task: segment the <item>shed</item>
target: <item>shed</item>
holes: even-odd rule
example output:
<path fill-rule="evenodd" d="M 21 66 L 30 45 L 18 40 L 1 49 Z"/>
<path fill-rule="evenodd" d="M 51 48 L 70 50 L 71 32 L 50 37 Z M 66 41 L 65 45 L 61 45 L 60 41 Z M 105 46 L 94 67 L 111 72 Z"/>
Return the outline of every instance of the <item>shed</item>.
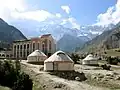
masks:
<path fill-rule="evenodd" d="M 44 63 L 44 62 L 47 58 L 47 56 L 40 50 L 36 50 L 33 52 L 29 55 L 28 54 L 27 61 L 29 63 Z"/>
<path fill-rule="evenodd" d="M 58 51 L 55 53 L 46 60 L 44 62 L 44 70 L 47 71 L 73 71 L 74 69 L 74 62 L 73 61 L 65 52 L 61 51 Z"/>

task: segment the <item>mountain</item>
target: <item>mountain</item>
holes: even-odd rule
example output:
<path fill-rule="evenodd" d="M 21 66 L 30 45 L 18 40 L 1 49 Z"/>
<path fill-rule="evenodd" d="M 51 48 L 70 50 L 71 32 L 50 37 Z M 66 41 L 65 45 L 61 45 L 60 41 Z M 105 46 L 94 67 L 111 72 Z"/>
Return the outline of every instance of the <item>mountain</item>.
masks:
<path fill-rule="evenodd" d="M 0 18 L 0 46 L 3 47 L 3 46 L 6 47 L 8 43 L 9 44 L 11 43 L 15 40 L 17 40 L 26 39 L 26 38 L 18 29 L 13 26 L 9 25 L 3 20 Z"/>
<path fill-rule="evenodd" d="M 101 34 L 97 36 L 91 40 L 85 43 L 83 47 L 79 50 L 77 51 L 88 52 L 101 51 L 107 49 L 119 48 L 120 46 L 120 25 L 118 22 L 118 24 L 114 26 L 114 27 L 107 31 L 105 31 Z"/>
<path fill-rule="evenodd" d="M 42 34 L 50 33 L 56 38 L 54 39 L 59 40 L 64 34 L 68 34 L 72 36 L 80 37 L 81 35 L 81 38 L 85 38 L 89 40 L 94 38 L 95 37 L 99 35 L 104 31 L 108 30 L 114 26 L 112 25 L 107 26 L 109 27 L 95 26 L 97 25 L 93 26 L 88 26 L 90 25 L 86 26 L 82 26 L 81 25 L 80 30 L 71 28 L 67 28 L 61 25 L 46 25 L 42 26 L 42 24 L 37 31 L 39 31 L 41 35 Z"/>
<path fill-rule="evenodd" d="M 58 49 L 63 50 L 69 52 L 74 52 L 76 47 L 81 46 L 86 42 L 84 41 L 79 38 L 68 34 L 64 34 L 62 38 L 59 40 L 58 39 L 57 45 Z"/>
<path fill-rule="evenodd" d="M 104 31 L 111 29 L 114 25 L 110 24 L 112 25 L 109 25 L 106 27 L 95 25 L 81 25 L 81 26 L 79 30 L 74 28 L 65 27 L 64 25 L 60 25 L 56 23 L 57 24 L 48 24 L 44 22 L 38 22 L 40 23 L 33 21 L 29 21 L 21 20 L 15 23 L 12 23 L 12 25 L 14 25 L 18 28 L 29 38 L 30 36 L 34 37 L 32 36 L 40 36 L 44 34 L 50 34 L 48 33 L 52 34 L 52 35 L 57 42 L 62 42 L 61 39 L 62 41 L 64 37 L 65 39 L 67 38 L 63 35 L 67 35 L 65 34 L 69 35 L 69 39 L 70 37 L 70 36 L 78 39 L 78 37 L 81 42 L 81 40 L 85 42 L 86 42 L 93 39 L 95 37 L 99 35 Z M 56 46 L 62 49 L 63 47 L 62 45 L 58 45 L 60 46 Z M 79 45 L 79 46 L 74 44 L 74 42 L 73 42 L 72 46 L 73 44 L 76 46 L 80 47 L 83 45 Z M 70 43 L 69 45 L 68 43 L 66 48 L 69 47 Z M 26 24 L 27 22 L 27 26 Z"/>
<path fill-rule="evenodd" d="M 113 27 L 115 25 L 112 25 L 112 24 L 106 27 L 95 25 L 81 25 L 79 30 L 74 28 L 70 28 L 68 25 L 68 27 L 63 25 L 61 25 L 57 23 L 51 24 L 47 22 L 39 22 L 32 20 L 18 20 L 15 22 L 11 22 L 11 24 L 15 26 L 19 29 L 20 29 L 23 34 L 28 37 L 32 37 L 30 36 L 34 37 L 35 35 L 35 37 L 40 35 L 45 34 L 51 33 L 57 41 L 65 34 L 69 34 L 73 36 L 85 36 L 89 38 L 90 39 L 92 39 L 103 32 L 104 31 L 105 31 Z"/>

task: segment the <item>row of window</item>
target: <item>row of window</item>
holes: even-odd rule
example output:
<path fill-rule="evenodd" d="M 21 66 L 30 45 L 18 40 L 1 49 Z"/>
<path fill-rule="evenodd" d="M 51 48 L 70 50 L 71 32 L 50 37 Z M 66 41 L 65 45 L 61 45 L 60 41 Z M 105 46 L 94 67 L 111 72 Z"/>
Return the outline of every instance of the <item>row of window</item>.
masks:
<path fill-rule="evenodd" d="M 12 57 L 12 54 L 8 55 L 7 53 L 7 55 L 3 54 L 0 54 L 0 57 L 6 57 L 4 56 L 8 57 Z"/>
<path fill-rule="evenodd" d="M 25 49 L 27 48 L 28 50 L 30 48 L 30 44 L 25 44 L 24 46 L 22 45 L 16 45 L 15 44 L 14 49 L 15 51 L 17 47 L 18 50 L 19 48 L 22 49 L 22 48 Z M 43 51 L 47 48 L 47 41 L 45 41 L 42 43 L 42 47 Z M 49 50 L 51 50 L 51 41 L 49 41 Z M 39 48 L 40 44 L 41 43 L 37 43 L 36 46 L 37 44 L 37 49 L 41 48 L 40 47 Z M 33 45 L 33 50 L 35 50 L 35 44 L 34 42 Z"/>
<path fill-rule="evenodd" d="M 14 53 L 14 57 L 18 57 L 17 58 L 21 57 L 25 57 L 29 55 L 31 53 L 27 52 L 28 53 L 24 52 L 19 52 L 21 53 L 17 52 L 17 53 L 18 54 Z"/>

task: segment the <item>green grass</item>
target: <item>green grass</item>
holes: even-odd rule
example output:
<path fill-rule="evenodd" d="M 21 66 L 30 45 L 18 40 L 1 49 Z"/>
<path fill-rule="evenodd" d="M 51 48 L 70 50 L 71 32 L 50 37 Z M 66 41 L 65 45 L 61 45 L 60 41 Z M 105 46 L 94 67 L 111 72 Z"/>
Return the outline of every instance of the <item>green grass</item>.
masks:
<path fill-rule="evenodd" d="M 0 86 L 0 90 L 12 90 L 10 88 L 2 86 Z"/>
<path fill-rule="evenodd" d="M 32 90 L 42 90 L 42 89 L 39 83 L 37 82 L 33 82 L 33 86 Z"/>
<path fill-rule="evenodd" d="M 119 52 L 115 50 L 119 50 L 120 48 L 116 48 L 118 49 L 112 49 L 104 51 L 107 53 L 104 55 L 109 56 L 120 56 L 120 52 Z"/>

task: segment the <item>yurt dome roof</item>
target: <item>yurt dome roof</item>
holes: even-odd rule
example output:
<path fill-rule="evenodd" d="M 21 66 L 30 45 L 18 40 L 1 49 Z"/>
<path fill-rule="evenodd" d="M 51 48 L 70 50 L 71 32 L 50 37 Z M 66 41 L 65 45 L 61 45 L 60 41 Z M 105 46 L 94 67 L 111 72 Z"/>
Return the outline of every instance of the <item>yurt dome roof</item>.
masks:
<path fill-rule="evenodd" d="M 56 62 L 54 61 L 58 62 L 56 61 L 60 62 L 58 61 L 63 62 L 73 62 L 73 61 L 65 52 L 61 51 L 58 51 L 55 53 L 47 59 L 46 58 L 45 62 Z"/>
<path fill-rule="evenodd" d="M 43 56 L 48 57 L 40 50 L 36 50 L 29 55 L 28 56 L 28 57 L 35 56 Z"/>
<path fill-rule="evenodd" d="M 97 60 L 97 58 L 96 58 L 91 54 L 90 54 L 84 59 L 82 60 Z"/>

